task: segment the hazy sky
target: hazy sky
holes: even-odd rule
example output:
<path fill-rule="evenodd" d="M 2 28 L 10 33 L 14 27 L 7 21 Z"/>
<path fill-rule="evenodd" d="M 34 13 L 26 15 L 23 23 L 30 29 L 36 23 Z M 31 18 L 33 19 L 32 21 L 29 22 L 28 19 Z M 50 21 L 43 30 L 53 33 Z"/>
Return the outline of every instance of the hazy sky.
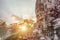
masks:
<path fill-rule="evenodd" d="M 11 16 L 12 15 L 16 15 L 20 17 L 25 17 L 26 16 L 30 17 L 33 16 L 34 18 L 35 14 L 35 0 L 0 0 L 0 19 L 4 20 L 4 21 L 8 22 L 12 21 Z"/>

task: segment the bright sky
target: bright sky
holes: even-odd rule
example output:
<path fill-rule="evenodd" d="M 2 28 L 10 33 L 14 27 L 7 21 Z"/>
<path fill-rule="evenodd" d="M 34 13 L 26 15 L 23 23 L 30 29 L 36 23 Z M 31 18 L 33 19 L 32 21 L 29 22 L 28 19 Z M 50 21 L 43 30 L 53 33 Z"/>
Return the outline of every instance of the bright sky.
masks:
<path fill-rule="evenodd" d="M 27 17 L 25 18 L 30 17 L 35 17 L 35 0 L 0 0 L 0 19 L 1 19 L 9 23 L 10 23 L 14 20 L 11 19 L 11 15 L 16 15 L 20 17 Z"/>

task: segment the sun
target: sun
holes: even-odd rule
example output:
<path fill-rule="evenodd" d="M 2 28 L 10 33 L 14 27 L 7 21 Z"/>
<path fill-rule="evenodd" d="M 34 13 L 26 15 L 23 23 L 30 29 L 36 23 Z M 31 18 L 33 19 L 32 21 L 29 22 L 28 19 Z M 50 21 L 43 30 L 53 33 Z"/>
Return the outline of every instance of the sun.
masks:
<path fill-rule="evenodd" d="M 19 27 L 20 30 L 24 31 L 28 30 L 27 29 L 26 25 L 23 25 Z"/>

